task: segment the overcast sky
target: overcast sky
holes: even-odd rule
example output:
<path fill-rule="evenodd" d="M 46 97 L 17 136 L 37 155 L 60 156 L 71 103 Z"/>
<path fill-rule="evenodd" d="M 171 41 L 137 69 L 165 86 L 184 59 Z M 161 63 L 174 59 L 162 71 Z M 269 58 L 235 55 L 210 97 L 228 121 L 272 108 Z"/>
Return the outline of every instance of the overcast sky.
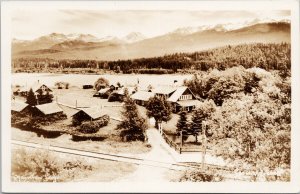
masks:
<path fill-rule="evenodd" d="M 115 11 L 61 10 L 26 10 L 24 9 L 13 12 L 12 23 L 12 34 L 13 38 L 22 39 L 33 39 L 43 35 L 49 34 L 54 32 L 67 34 L 74 33 L 92 34 L 98 37 L 113 36 L 121 37 L 125 36 L 131 32 L 139 32 L 143 34 L 147 37 L 151 37 L 167 33 L 181 27 L 194 27 L 204 25 L 212 25 L 228 23 L 234 23 L 250 21 L 257 19 L 289 19 L 290 13 L 291 12 L 282 10 L 280 11 Z"/>

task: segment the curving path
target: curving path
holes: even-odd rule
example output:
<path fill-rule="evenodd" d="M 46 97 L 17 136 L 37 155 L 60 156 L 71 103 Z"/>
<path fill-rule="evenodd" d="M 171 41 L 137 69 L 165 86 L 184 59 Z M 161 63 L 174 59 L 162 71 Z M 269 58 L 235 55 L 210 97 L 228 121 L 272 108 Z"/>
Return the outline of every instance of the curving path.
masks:
<path fill-rule="evenodd" d="M 121 181 L 148 182 L 169 182 L 169 180 L 165 177 L 165 173 L 169 170 L 171 169 L 176 170 L 182 170 L 185 168 L 178 166 L 176 166 L 176 162 L 172 155 L 166 148 L 163 144 L 164 143 L 165 143 L 162 138 L 157 129 L 151 128 L 146 131 L 148 137 L 148 141 L 151 145 L 152 146 L 152 150 L 141 157 L 145 160 L 148 161 L 152 160 L 161 162 L 165 168 L 153 168 L 152 166 L 140 165 L 138 167 L 136 171 L 129 175 L 125 177 L 123 177 L 117 180 L 117 181 Z M 173 167 L 178 167 L 176 168 Z"/>

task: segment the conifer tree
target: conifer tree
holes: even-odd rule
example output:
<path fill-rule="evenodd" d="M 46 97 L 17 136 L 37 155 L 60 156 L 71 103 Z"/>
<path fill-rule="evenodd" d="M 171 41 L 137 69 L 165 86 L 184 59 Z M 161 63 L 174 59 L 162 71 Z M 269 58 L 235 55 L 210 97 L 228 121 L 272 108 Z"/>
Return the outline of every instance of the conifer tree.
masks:
<path fill-rule="evenodd" d="M 31 87 L 30 89 L 27 96 L 26 103 L 27 103 L 32 106 L 35 106 L 37 104 L 37 100 Z"/>
<path fill-rule="evenodd" d="M 187 134 L 189 130 L 189 124 L 187 120 L 187 115 L 186 111 L 182 111 L 179 113 L 180 117 L 178 121 L 176 127 L 177 125 L 177 133 L 180 133 L 182 131 L 183 136 L 186 138 L 187 138 Z"/>
<path fill-rule="evenodd" d="M 121 133 L 121 137 L 127 141 L 132 141 L 139 140 L 144 141 L 145 137 L 144 133 L 147 127 L 146 120 L 140 116 L 136 105 L 134 101 L 126 95 L 126 90 L 125 88 L 125 93 L 123 111 L 121 112 L 123 119 L 123 120 L 118 126 L 119 129 L 123 129 Z"/>
<path fill-rule="evenodd" d="M 197 143 L 198 139 L 197 138 L 198 134 L 202 132 L 202 127 L 203 115 L 201 110 L 198 110 L 194 111 L 194 112 L 192 116 L 192 123 L 190 129 L 190 133 L 194 135 L 195 136 L 195 140 Z"/>

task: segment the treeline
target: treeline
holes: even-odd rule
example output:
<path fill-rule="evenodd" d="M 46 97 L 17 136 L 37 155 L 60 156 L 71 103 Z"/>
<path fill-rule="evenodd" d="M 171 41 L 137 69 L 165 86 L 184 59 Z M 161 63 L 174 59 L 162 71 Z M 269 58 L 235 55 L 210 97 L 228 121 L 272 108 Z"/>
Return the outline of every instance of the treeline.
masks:
<path fill-rule="evenodd" d="M 43 59 L 21 58 L 17 59 L 12 62 L 14 68 L 20 68 L 24 69 L 33 68 L 41 69 L 48 68 L 61 68 L 63 69 L 72 68 L 108 69 L 124 73 L 132 73 L 132 69 L 167 69 L 176 72 L 179 70 L 191 69 L 205 71 L 212 69 L 224 70 L 224 69 L 240 65 L 245 68 L 258 67 L 267 70 L 276 70 L 285 71 L 290 70 L 291 64 L 291 46 L 289 43 L 273 44 L 267 44 L 258 43 L 254 44 L 245 44 L 234 46 L 227 46 L 209 50 L 191 53 L 177 53 L 160 57 L 144 58 L 128 60 L 107 61 L 87 60 L 65 60 Z"/>

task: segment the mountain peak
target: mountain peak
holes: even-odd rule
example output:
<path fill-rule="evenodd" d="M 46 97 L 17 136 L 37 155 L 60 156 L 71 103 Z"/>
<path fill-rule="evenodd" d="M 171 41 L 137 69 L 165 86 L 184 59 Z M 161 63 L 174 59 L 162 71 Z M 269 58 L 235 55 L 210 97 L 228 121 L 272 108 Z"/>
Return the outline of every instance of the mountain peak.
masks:
<path fill-rule="evenodd" d="M 131 43 L 140 41 L 146 39 L 146 38 L 142 33 L 138 32 L 132 32 L 130 33 L 123 38 L 124 41 L 128 43 Z"/>

